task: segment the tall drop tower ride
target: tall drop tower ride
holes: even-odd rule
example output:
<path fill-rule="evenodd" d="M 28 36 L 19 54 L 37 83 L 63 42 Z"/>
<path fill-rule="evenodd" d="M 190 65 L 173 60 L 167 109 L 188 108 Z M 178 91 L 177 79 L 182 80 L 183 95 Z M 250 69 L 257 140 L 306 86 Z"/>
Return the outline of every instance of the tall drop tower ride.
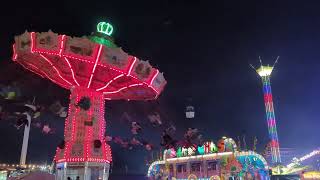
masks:
<path fill-rule="evenodd" d="M 272 159 L 272 163 L 275 165 L 281 163 L 281 159 L 279 147 L 279 143 L 276 125 L 276 121 L 275 116 L 273 102 L 271 87 L 270 78 L 275 64 L 276 64 L 279 57 L 275 61 L 274 65 L 270 66 L 268 65 L 266 66 L 262 65 L 262 62 L 259 56 L 260 62 L 260 66 L 259 68 L 255 68 L 252 66 L 261 78 L 262 79 L 263 87 L 264 98 L 266 113 L 266 117 L 267 121 L 270 140 L 271 151 Z"/>

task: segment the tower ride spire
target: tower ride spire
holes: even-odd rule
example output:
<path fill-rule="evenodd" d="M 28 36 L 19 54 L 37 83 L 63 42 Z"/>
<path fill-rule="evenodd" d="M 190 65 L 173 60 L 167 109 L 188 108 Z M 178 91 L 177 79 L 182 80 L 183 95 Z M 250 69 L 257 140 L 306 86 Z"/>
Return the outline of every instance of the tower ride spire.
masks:
<path fill-rule="evenodd" d="M 260 66 L 259 68 L 254 68 L 251 64 L 250 66 L 255 69 L 257 73 L 261 78 L 263 84 L 264 102 L 265 102 L 266 116 L 267 121 L 270 140 L 272 158 L 272 162 L 273 164 L 277 164 L 281 163 L 281 159 L 279 146 L 279 142 L 276 124 L 273 102 L 271 87 L 270 78 L 273 70 L 279 58 L 279 55 L 276 60 L 272 66 L 266 65 L 268 66 L 264 66 L 260 57 L 259 56 Z"/>

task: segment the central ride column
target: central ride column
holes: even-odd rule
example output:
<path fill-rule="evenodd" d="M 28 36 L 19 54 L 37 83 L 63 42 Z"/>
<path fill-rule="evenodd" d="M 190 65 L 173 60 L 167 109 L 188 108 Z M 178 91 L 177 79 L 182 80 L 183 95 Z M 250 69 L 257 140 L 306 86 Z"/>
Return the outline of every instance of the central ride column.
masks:
<path fill-rule="evenodd" d="M 65 124 L 64 140 L 57 149 L 55 160 L 59 166 L 63 166 L 65 177 L 77 178 L 78 175 L 82 179 L 102 178 L 107 179 L 108 172 L 111 159 L 111 151 L 110 146 L 106 144 L 105 135 L 105 127 L 106 125 L 104 117 L 104 103 L 105 101 L 102 93 L 91 90 L 91 89 L 76 87 L 71 90 L 69 109 Z"/>

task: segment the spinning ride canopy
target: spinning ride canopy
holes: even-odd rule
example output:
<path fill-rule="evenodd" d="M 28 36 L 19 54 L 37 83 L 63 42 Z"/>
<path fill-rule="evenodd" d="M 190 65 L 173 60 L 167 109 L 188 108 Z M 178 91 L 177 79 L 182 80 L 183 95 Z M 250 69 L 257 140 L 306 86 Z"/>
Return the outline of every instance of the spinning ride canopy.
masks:
<path fill-rule="evenodd" d="M 157 98 L 163 89 L 166 83 L 162 73 L 158 70 L 154 68 L 146 61 L 142 61 L 135 57 L 128 54 L 114 44 L 110 36 L 113 30 L 112 26 L 108 23 L 99 23 L 97 27 L 97 33 L 89 37 L 71 37 L 64 35 L 59 35 L 51 31 L 39 33 L 31 32 L 26 32 L 23 34 L 15 37 L 13 60 L 21 65 L 25 68 L 42 77 L 48 79 L 64 88 L 71 90 L 69 110 L 65 123 L 64 140 L 57 149 L 55 159 L 57 163 L 97 162 L 108 163 L 112 161 L 111 150 L 105 139 L 104 99 L 113 100 L 121 99 L 130 100 L 149 100 Z"/>
<path fill-rule="evenodd" d="M 64 88 L 69 89 L 73 87 L 79 87 L 86 88 L 103 93 L 105 99 L 147 100 L 157 98 L 160 93 L 163 89 L 166 83 L 163 74 L 151 66 L 148 61 L 142 61 L 135 57 L 128 54 L 114 44 L 110 36 L 112 32 L 112 27 L 106 26 L 107 35 L 103 35 L 103 29 L 106 24 L 99 23 L 98 28 L 98 33 L 90 37 L 73 37 L 56 34 L 51 31 L 39 33 L 33 32 L 26 32 L 23 34 L 15 37 L 13 60 L 17 62 L 27 69 L 44 78 L 48 79 Z"/>

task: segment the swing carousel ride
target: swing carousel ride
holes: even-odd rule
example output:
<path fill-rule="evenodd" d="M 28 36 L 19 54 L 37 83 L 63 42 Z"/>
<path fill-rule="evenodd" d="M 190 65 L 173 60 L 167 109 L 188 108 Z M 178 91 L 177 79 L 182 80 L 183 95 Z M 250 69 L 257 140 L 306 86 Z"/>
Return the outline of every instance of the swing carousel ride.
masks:
<path fill-rule="evenodd" d="M 89 179 L 108 179 L 110 163 L 112 160 L 111 150 L 105 139 L 105 132 L 106 122 L 104 118 L 105 100 L 154 100 L 160 95 L 166 83 L 163 74 L 151 66 L 148 61 L 143 61 L 134 56 L 129 55 L 115 44 L 112 37 L 113 28 L 111 24 L 106 22 L 100 22 L 97 26 L 97 32 L 88 37 L 72 37 L 65 35 L 56 34 L 51 31 L 38 33 L 39 32 L 26 32 L 23 34 L 15 37 L 15 42 L 13 46 L 13 61 L 20 64 L 26 69 L 38 75 L 43 78 L 47 78 L 56 84 L 71 91 L 68 115 L 65 121 L 64 141 L 60 143 L 56 151 L 55 159 L 56 165 L 56 172 L 57 179 L 78 178 L 86 180 Z"/>

